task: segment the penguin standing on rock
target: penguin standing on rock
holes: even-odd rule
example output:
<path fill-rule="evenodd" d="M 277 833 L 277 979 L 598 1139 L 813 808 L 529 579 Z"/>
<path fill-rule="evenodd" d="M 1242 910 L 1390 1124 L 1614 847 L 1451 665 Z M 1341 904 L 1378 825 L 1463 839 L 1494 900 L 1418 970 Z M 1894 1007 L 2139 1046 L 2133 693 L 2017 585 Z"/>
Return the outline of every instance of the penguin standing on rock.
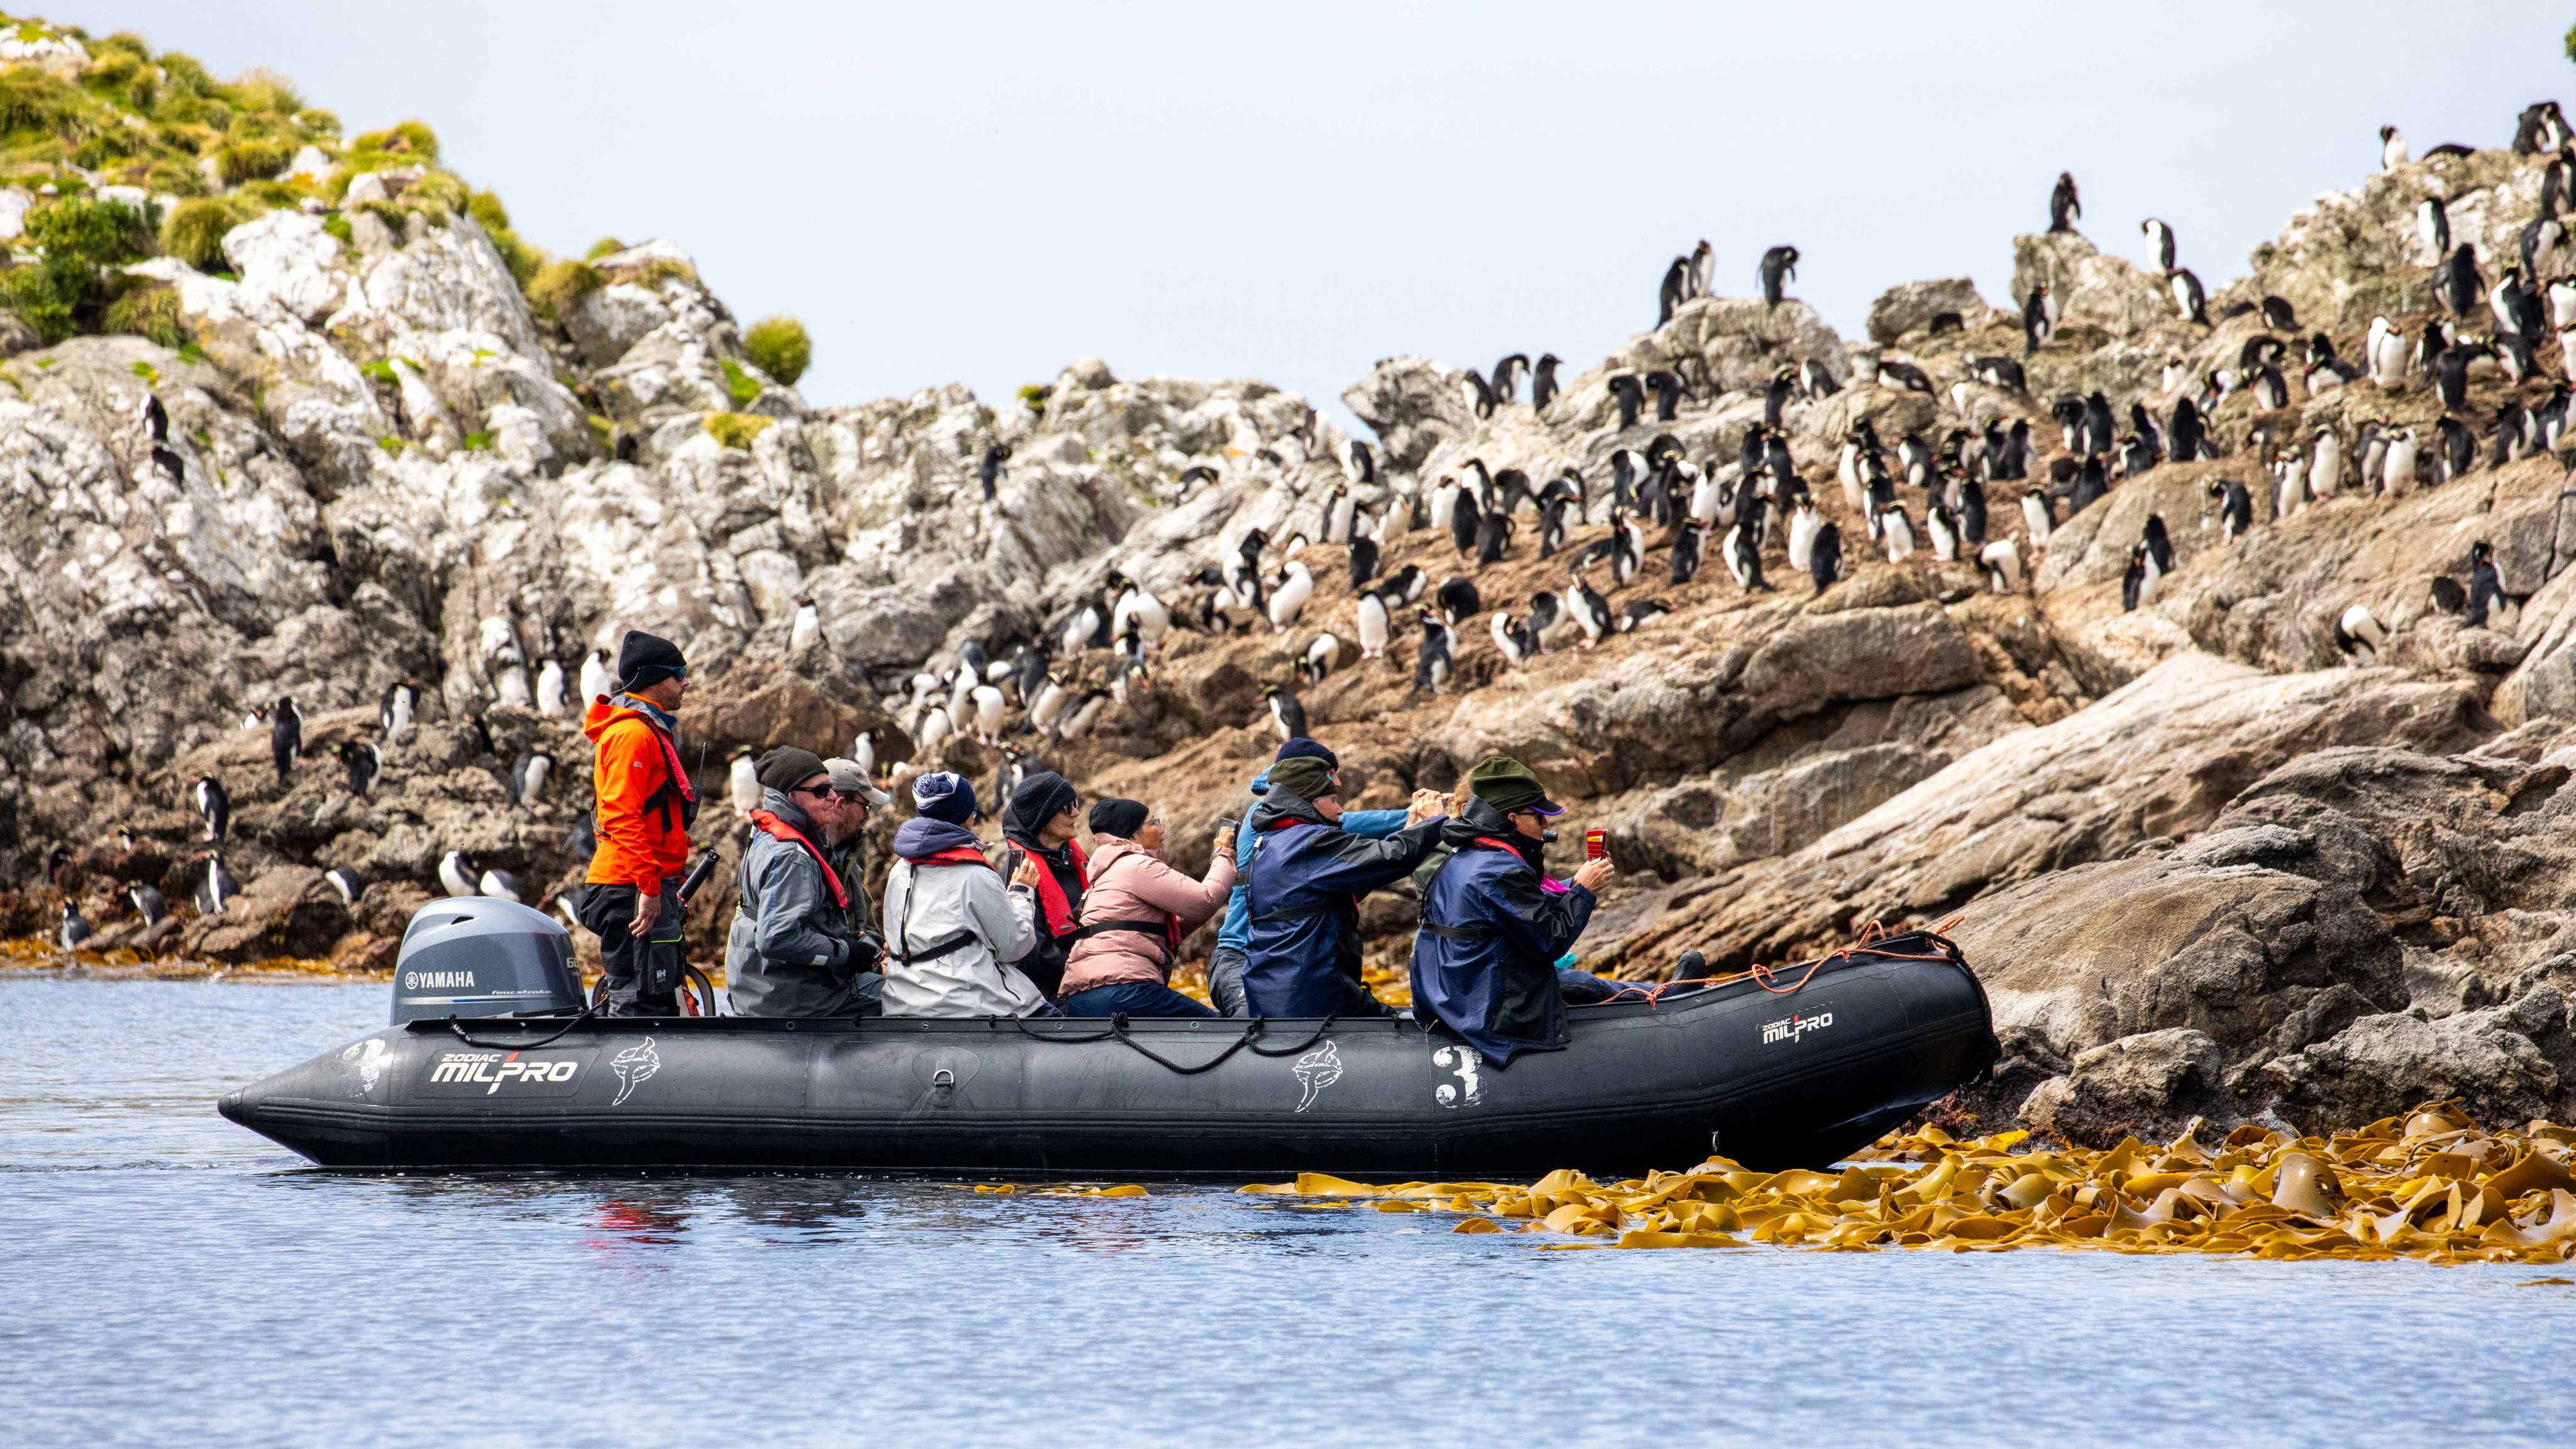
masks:
<path fill-rule="evenodd" d="M 2396 126 L 2384 125 L 2378 129 L 2382 144 L 2382 170 L 2391 172 L 2409 163 L 2410 157 L 2407 144 Z"/>
<path fill-rule="evenodd" d="M 1291 561 L 1282 568 L 1269 603 L 1269 616 L 1274 625 L 1274 632 L 1285 633 L 1294 625 L 1313 591 L 1313 579 L 1303 563 Z"/>
<path fill-rule="evenodd" d="M 1670 582 L 1677 585 L 1690 582 L 1700 566 L 1703 534 L 1703 526 L 1696 518 L 1684 518 L 1677 526 L 1672 543 L 1669 572 Z"/>
<path fill-rule="evenodd" d="M 1543 411 L 1561 390 L 1555 372 L 1563 363 L 1554 353 L 1543 353 L 1536 363 L 1532 376 L 1532 407 Z"/>
<path fill-rule="evenodd" d="M 2168 273 L 2168 280 L 2177 312 L 2183 320 L 2204 327 L 2211 325 L 2206 306 L 2206 295 L 2201 282 L 2189 268 L 2177 268 Z"/>
<path fill-rule="evenodd" d="M 2061 172 L 2052 191 L 2049 207 L 2050 213 L 2050 234 L 2074 232 L 2073 221 L 2082 215 L 2077 185 L 2069 172 Z"/>
<path fill-rule="evenodd" d="M 2435 271 L 2434 282 L 2436 292 L 2454 317 L 2466 317 L 2474 310 L 2486 288 L 2470 243 L 2463 242 L 2457 246 Z"/>
<path fill-rule="evenodd" d="M 532 809 L 541 796 L 554 762 L 550 753 L 542 750 L 524 752 L 514 766 L 512 777 L 513 801 L 522 809 Z"/>
<path fill-rule="evenodd" d="M 1357 632 L 1363 659 L 1384 658 L 1391 636 L 1390 606 L 1384 595 L 1375 591 L 1362 591 L 1356 602 Z"/>
<path fill-rule="evenodd" d="M 144 393 L 137 413 L 143 426 L 147 444 L 165 446 L 168 441 L 169 420 L 166 408 L 154 392 L 148 389 Z"/>
<path fill-rule="evenodd" d="M 2176 243 L 2171 227 L 2161 220 L 2151 217 L 2141 222 L 2140 230 L 2146 237 L 2158 271 L 2168 273 L 2174 270 L 2176 262 Z"/>
<path fill-rule="evenodd" d="M 75 953 L 85 947 L 93 934 L 91 926 L 80 914 L 75 903 L 67 897 L 62 904 L 62 914 L 58 937 L 62 950 Z"/>
<path fill-rule="evenodd" d="M 1428 607 L 1417 608 L 1417 616 L 1423 628 L 1423 641 L 1417 654 L 1417 664 L 1413 686 L 1416 692 L 1442 693 L 1454 668 L 1455 652 L 1455 637 L 1453 629 L 1435 616 Z"/>
<path fill-rule="evenodd" d="M 1757 269 L 1757 277 L 1766 308 L 1775 308 L 1784 297 L 1784 281 L 1795 277 L 1800 254 L 1794 245 L 1781 245 L 1768 248 Z"/>
<path fill-rule="evenodd" d="M 544 718 L 562 718 L 566 712 L 566 675 L 560 663 L 549 656 L 543 663 L 536 683 L 535 700 L 537 711 Z"/>
<path fill-rule="evenodd" d="M 1841 539 L 1838 526 L 1829 521 L 1819 527 L 1809 553 L 1808 571 L 1814 586 L 1813 593 L 1818 596 L 1841 577 L 1843 564 Z"/>
<path fill-rule="evenodd" d="M 2212 479 L 2208 486 L 2209 495 L 2218 502 L 2223 534 L 2230 541 L 2242 537 L 2250 529 L 2252 518 L 2251 494 L 2240 481 L 2229 479 Z"/>
<path fill-rule="evenodd" d="M 303 718 L 292 696 L 282 696 L 273 708 L 271 722 L 271 742 L 272 758 L 281 790 L 290 786 L 293 768 L 300 759 L 303 746 Z"/>
<path fill-rule="evenodd" d="M 129 885 L 127 891 L 128 898 L 146 928 L 156 925 L 168 915 L 168 907 L 162 892 L 151 883 L 137 882 Z"/>
<path fill-rule="evenodd" d="M 353 906 L 366 889 L 366 880 L 355 871 L 344 865 L 333 867 L 325 872 L 325 880 L 341 896 L 344 906 Z"/>
<path fill-rule="evenodd" d="M 593 648 L 584 658 L 580 667 L 581 706 L 586 711 L 590 702 L 611 692 L 615 680 L 604 649 Z"/>
<path fill-rule="evenodd" d="M 206 869 L 194 901 L 201 915 L 221 915 L 229 901 L 240 896 L 240 884 L 225 865 L 219 852 L 209 852 L 206 857 Z"/>
<path fill-rule="evenodd" d="M 2417 238 L 2423 245 L 2427 266 L 2439 266 L 2451 253 L 2451 234 L 2445 201 L 2439 194 L 2426 196 L 2418 205 L 2415 216 Z"/>
<path fill-rule="evenodd" d="M 1986 573 L 1991 591 L 2000 595 L 2019 591 L 2022 569 L 2018 549 L 2010 538 L 2001 538 L 1986 544 L 1977 557 Z"/>
<path fill-rule="evenodd" d="M 1644 406 L 1644 393 L 1643 384 L 1636 375 L 1622 372 L 1611 376 L 1605 385 L 1615 400 L 1619 414 L 1619 427 L 1623 430 L 1634 427 Z"/>
<path fill-rule="evenodd" d="M 194 793 L 197 810 L 205 824 L 205 840 L 219 844 L 227 837 L 230 815 L 229 797 L 221 783 L 211 776 L 201 776 L 194 782 Z"/>
<path fill-rule="evenodd" d="M 2146 542 L 2133 545 L 2122 583 L 2122 598 L 2123 612 L 2132 612 L 2152 602 L 2156 582 L 2159 576 Z"/>
<path fill-rule="evenodd" d="M 1499 360 L 1494 366 L 1491 376 L 1491 389 L 1499 404 L 1507 405 L 1517 401 L 1519 376 L 1529 369 L 1529 359 L 1524 353 L 1512 353 Z"/>
<path fill-rule="evenodd" d="M 1565 593 L 1566 612 L 1585 634 L 1579 646 L 1588 649 L 1612 632 L 1612 613 L 1605 599 L 1591 587 L 1579 567 L 1572 571 Z"/>
<path fill-rule="evenodd" d="M 2508 595 L 2495 562 L 2492 546 L 2483 539 L 2473 544 L 2470 554 L 2470 577 L 2464 619 L 2467 626 L 2485 628 L 2497 623 L 2510 624 L 2502 615 L 2516 608 L 2514 600 Z"/>
<path fill-rule="evenodd" d="M 1491 620 L 1491 633 L 1496 645 L 1508 664 L 1516 667 L 1525 664 L 1538 650 L 1525 627 L 1515 623 L 1512 615 L 1507 611 L 1496 611 Z"/>
<path fill-rule="evenodd" d="M 1012 454 L 1008 445 L 996 442 L 987 446 L 982 456 L 979 469 L 979 479 L 983 501 L 989 505 L 995 501 L 1004 463 Z"/>
<path fill-rule="evenodd" d="M 1279 732 L 1283 740 L 1312 737 L 1308 734 L 1307 717 L 1297 697 L 1282 686 L 1273 684 L 1264 686 L 1261 693 L 1267 704 L 1273 725 Z"/>
<path fill-rule="evenodd" d="M 2025 357 L 2034 354 L 2048 341 L 2055 331 L 2057 311 L 2049 285 L 2043 282 L 2035 284 L 2024 300 L 2022 316 L 2026 342 Z"/>
<path fill-rule="evenodd" d="M 386 741 L 399 744 L 412 728 L 418 703 L 420 686 L 416 679 L 405 678 L 387 685 L 380 708 L 380 721 Z"/>
<path fill-rule="evenodd" d="M 345 770 L 348 791 L 351 795 L 363 797 L 370 793 L 373 781 L 382 769 L 381 749 L 371 743 L 352 739 L 343 741 L 337 748 L 336 753 Z"/>

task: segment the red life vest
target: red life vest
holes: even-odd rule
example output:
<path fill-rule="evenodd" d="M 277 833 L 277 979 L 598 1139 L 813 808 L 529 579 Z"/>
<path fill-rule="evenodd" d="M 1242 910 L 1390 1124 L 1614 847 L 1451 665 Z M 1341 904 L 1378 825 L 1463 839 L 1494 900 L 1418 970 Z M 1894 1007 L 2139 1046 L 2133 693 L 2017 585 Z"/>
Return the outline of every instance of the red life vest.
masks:
<path fill-rule="evenodd" d="M 1036 889 L 1049 936 L 1060 938 L 1077 930 L 1078 921 L 1060 881 L 1056 877 L 1050 863 L 1043 857 L 1037 857 L 1040 867 Z M 1069 851 L 1079 879 L 1088 887 L 1087 856 L 1077 842 L 1068 841 L 1065 848 Z M 1016 871 L 1018 859 L 1033 854 L 1018 842 L 1010 842 L 1012 869 Z"/>
<path fill-rule="evenodd" d="M 749 811 L 749 821 L 756 828 L 776 839 L 792 843 L 802 848 L 815 862 L 837 908 L 847 910 L 848 900 L 846 888 L 840 876 L 810 839 L 772 812 L 764 809 Z"/>

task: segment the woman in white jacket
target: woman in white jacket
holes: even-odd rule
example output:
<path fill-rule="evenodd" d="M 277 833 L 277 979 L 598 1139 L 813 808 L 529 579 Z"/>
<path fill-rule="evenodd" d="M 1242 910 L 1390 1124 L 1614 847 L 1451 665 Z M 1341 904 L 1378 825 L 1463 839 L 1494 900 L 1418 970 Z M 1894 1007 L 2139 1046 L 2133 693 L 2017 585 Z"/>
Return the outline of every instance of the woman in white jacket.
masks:
<path fill-rule="evenodd" d="M 882 917 L 886 931 L 884 1009 L 887 1016 L 941 1017 L 1026 1016 L 1055 1013 L 1035 984 L 1013 965 L 1036 947 L 1035 861 L 1024 861 L 1007 885 L 983 854 L 981 843 L 968 827 L 979 817 L 972 785 L 956 774 L 941 772 L 921 776 L 912 785 L 918 815 L 898 828 Z"/>

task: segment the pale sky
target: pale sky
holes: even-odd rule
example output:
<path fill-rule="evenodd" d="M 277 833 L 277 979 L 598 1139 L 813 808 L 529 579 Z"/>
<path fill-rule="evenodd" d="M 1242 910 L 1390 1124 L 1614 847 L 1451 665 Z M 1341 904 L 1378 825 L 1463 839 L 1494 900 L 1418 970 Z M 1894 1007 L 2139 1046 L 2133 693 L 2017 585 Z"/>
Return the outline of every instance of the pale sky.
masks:
<path fill-rule="evenodd" d="M 352 133 L 416 115 L 436 128 L 450 166 L 502 195 L 527 241 L 575 255 L 600 236 L 671 238 L 740 317 L 798 314 L 816 339 L 807 398 L 831 406 L 962 380 L 992 403 L 1090 353 L 1124 376 L 1260 377 L 1328 405 L 1379 357 L 1412 352 L 1482 368 L 1507 351 L 1557 351 L 1576 373 L 1650 323 L 1668 258 L 1708 237 L 1722 294 L 1749 295 L 1761 250 L 1788 241 L 1805 254 L 1793 291 L 1856 337 L 1873 296 L 1903 280 L 1965 274 L 2004 303 L 2013 233 L 2042 229 L 2053 177 L 2073 170 L 2096 244 L 2137 260 L 2142 216 L 2163 216 L 2211 293 L 2245 269 L 2245 253 L 2323 190 L 2350 187 L 2377 164 L 2379 124 L 2399 124 L 2418 155 L 2441 141 L 2504 145 L 2522 104 L 2576 92 L 2561 6 L 2450 4 L 1866 5 L 1025 5 L 665 4 L 85 0 L 45 12 L 98 33 L 130 28 L 230 75 L 257 64 L 283 71 Z"/>

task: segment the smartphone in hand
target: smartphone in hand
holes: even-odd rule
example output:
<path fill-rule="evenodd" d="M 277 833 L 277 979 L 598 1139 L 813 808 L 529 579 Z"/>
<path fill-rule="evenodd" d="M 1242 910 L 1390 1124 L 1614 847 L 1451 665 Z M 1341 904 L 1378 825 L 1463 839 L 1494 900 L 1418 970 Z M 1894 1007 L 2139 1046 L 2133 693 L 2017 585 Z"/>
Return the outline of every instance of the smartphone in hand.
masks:
<path fill-rule="evenodd" d="M 1586 860 L 1597 860 L 1606 858 L 1607 854 L 1605 830 L 1595 827 L 1584 830 L 1584 850 Z"/>

